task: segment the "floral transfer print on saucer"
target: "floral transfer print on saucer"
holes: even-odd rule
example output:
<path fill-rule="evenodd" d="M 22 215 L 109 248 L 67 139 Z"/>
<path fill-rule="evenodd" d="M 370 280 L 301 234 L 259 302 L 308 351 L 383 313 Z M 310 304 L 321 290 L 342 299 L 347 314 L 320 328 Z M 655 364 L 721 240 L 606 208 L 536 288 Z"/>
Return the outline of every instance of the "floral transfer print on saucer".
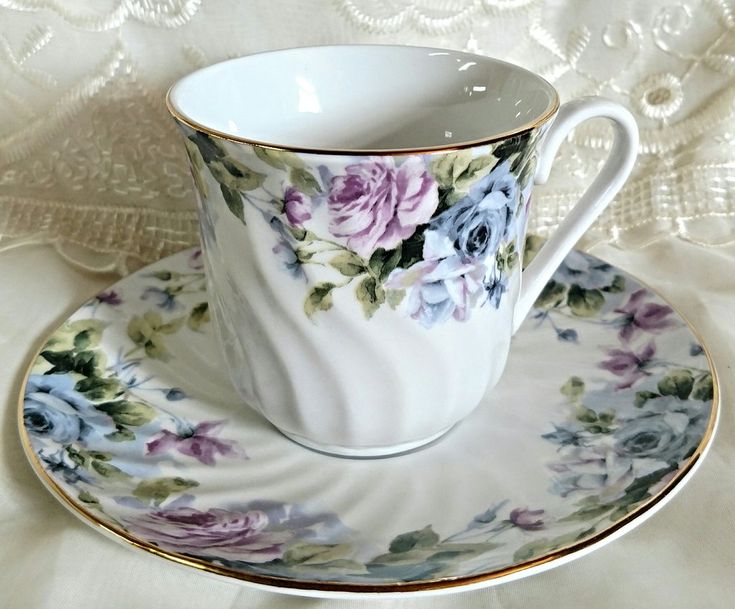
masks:
<path fill-rule="evenodd" d="M 665 302 L 623 272 L 591 256 L 574 251 L 554 276 L 516 337 L 505 377 L 475 414 L 438 443 L 413 454 L 373 461 L 341 459 L 310 452 L 284 439 L 256 413 L 242 406 L 228 384 L 210 326 L 199 250 L 190 250 L 165 259 L 123 280 L 80 308 L 50 337 L 35 360 L 24 388 L 21 434 L 31 464 L 53 493 L 84 519 L 154 552 L 225 576 L 303 593 L 420 591 L 494 583 L 515 572 L 550 565 L 605 540 L 623 525 L 636 524 L 680 487 L 711 441 L 717 417 L 716 382 L 708 356 L 685 323 Z M 530 373 L 537 382 L 521 382 Z"/>

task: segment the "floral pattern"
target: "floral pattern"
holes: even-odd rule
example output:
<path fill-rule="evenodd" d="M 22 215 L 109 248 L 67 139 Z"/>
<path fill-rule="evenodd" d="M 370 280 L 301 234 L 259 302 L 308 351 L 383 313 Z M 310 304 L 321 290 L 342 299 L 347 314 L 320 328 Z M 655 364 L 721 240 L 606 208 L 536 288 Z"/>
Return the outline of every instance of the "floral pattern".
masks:
<path fill-rule="evenodd" d="M 184 127 L 192 171 L 202 200 L 222 199 L 231 213 L 244 223 L 251 223 L 252 212 L 274 232 L 273 252 L 292 277 L 307 281 L 304 310 L 310 318 L 333 307 L 333 292 L 350 287 L 368 320 L 385 305 L 419 321 L 427 329 L 452 319 L 465 322 L 482 305 L 497 310 L 518 262 L 533 171 L 536 131 L 474 150 L 419 155 L 354 157 L 333 167 L 312 164 L 314 157 L 241 144 L 235 145 Z M 153 294 L 163 307 L 169 305 L 164 294 Z M 208 188 L 208 180 L 213 180 L 220 188 Z"/>
<path fill-rule="evenodd" d="M 350 461 L 317 455 L 291 445 L 265 425 L 259 431 L 268 440 L 253 445 L 250 427 L 259 425 L 257 415 L 238 408 L 222 410 L 210 389 L 199 386 L 217 369 L 206 355 L 202 375 L 186 358 L 212 347 L 199 250 L 180 253 L 126 279 L 86 304 L 56 331 L 38 355 L 26 384 L 22 430 L 32 459 L 72 502 L 127 536 L 214 568 L 225 567 L 240 577 L 279 577 L 308 588 L 314 580 L 337 589 L 348 584 L 386 585 L 409 581 L 431 587 L 439 580 L 495 573 L 512 566 L 519 568 L 613 529 L 618 522 L 668 493 L 706 443 L 715 416 L 713 375 L 701 347 L 671 307 L 625 274 L 594 258 L 574 252 L 554 276 L 515 340 L 530 353 L 547 352 L 552 344 L 562 365 L 567 352 L 574 354 L 575 368 L 555 364 L 547 373 L 559 393 L 542 397 L 544 417 L 527 412 L 538 434 L 522 438 L 523 450 L 534 457 L 549 482 L 533 492 L 492 484 L 481 503 L 458 501 L 463 517 L 429 505 L 375 514 L 365 509 L 338 515 L 315 496 L 298 493 L 281 484 L 277 497 L 259 495 L 285 473 L 271 455 L 287 450 L 300 451 L 296 462 L 319 460 L 312 471 L 329 470 L 329 476 L 349 478 Z M 487 289 L 486 276 L 472 265 L 477 253 L 496 246 L 506 258 L 516 252 L 483 228 L 483 218 L 466 219 L 461 199 L 427 225 L 423 246 L 436 256 L 387 273 L 386 290 L 405 290 L 412 316 L 429 326 L 451 316 L 461 320 Z M 466 196 L 487 202 L 488 227 L 512 227 L 512 191 L 489 173 Z M 483 462 L 512 468 L 483 438 Z M 291 215 L 305 219 L 311 201 L 293 194 Z M 530 237 L 526 248 L 531 258 L 539 243 Z M 431 459 L 431 447 L 409 457 Z M 390 209 L 399 210 L 404 200 L 396 194 Z M 419 196 L 422 182 L 409 191 Z"/>

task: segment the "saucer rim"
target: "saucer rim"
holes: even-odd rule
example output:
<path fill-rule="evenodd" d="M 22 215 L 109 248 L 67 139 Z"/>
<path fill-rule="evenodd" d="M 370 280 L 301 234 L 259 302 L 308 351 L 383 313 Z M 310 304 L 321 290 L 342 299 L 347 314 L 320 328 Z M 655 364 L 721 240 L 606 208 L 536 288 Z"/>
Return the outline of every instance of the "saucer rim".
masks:
<path fill-rule="evenodd" d="M 719 376 L 712 354 L 700 333 L 685 315 L 657 290 L 628 271 L 613 265 L 669 306 L 683 322 L 701 347 L 713 379 L 712 405 L 706 429 L 694 452 L 660 491 L 604 530 L 540 556 L 495 570 L 473 575 L 448 577 L 417 582 L 357 583 L 286 578 L 278 576 L 249 573 L 210 563 L 205 560 L 166 550 L 107 523 L 81 505 L 50 476 L 38 459 L 26 430 L 23 417 L 25 390 L 34 365 L 44 347 L 65 321 L 83 306 L 86 299 L 70 312 L 64 313 L 48 332 L 39 340 L 28 360 L 20 386 L 17 410 L 17 421 L 19 437 L 26 459 L 44 487 L 68 510 L 87 525 L 124 546 L 136 548 L 184 567 L 194 568 L 206 575 L 213 576 L 230 582 L 235 581 L 264 590 L 302 596 L 342 598 L 408 597 L 466 591 L 495 585 L 541 572 L 577 559 L 605 545 L 636 527 L 666 504 L 687 483 L 711 448 L 721 415 L 721 394 Z M 143 267 L 128 276 L 135 275 L 165 259 L 181 255 L 192 248 L 187 248 Z M 113 287 L 128 277 L 122 277 L 108 286 Z"/>

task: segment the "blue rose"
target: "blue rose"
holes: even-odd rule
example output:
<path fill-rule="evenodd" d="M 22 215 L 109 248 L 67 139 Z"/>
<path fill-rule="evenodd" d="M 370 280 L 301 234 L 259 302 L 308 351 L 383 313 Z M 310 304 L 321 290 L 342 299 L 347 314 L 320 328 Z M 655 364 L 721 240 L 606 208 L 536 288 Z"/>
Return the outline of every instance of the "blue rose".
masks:
<path fill-rule="evenodd" d="M 587 290 L 604 288 L 612 285 L 617 273 L 611 265 L 593 257 L 574 250 L 572 250 L 566 257 L 554 275 L 555 280 L 568 284 L 575 284 Z"/>
<path fill-rule="evenodd" d="M 40 399 L 26 398 L 24 404 L 24 425 L 29 432 L 40 436 L 46 436 L 60 444 L 68 444 L 77 440 L 82 433 L 83 423 L 77 415 L 67 413 L 51 405 L 59 399 L 48 395 Z"/>
<path fill-rule="evenodd" d="M 84 421 L 90 413 L 92 422 L 101 418 L 107 419 L 107 417 L 96 411 L 86 398 L 74 389 L 74 381 L 67 374 L 53 374 L 49 375 L 31 375 L 27 383 L 24 401 L 24 424 L 27 430 L 34 435 L 47 437 L 59 444 L 67 444 L 83 438 L 89 431 L 91 427 Z"/>
<path fill-rule="evenodd" d="M 701 436 L 698 421 L 681 412 L 669 412 L 662 414 L 656 414 L 639 417 L 628 422 L 614 433 L 616 442 L 615 449 L 618 454 L 624 457 L 654 459 L 672 464 L 677 464 L 685 459 L 693 453 Z"/>
<path fill-rule="evenodd" d="M 458 255 L 464 263 L 486 259 L 497 251 L 502 241 L 509 238 L 519 194 L 516 178 L 510 173 L 508 161 L 495 167 L 491 173 L 474 184 L 470 189 L 468 195 L 438 216 L 430 223 L 425 235 L 424 259 L 436 259 Z"/>

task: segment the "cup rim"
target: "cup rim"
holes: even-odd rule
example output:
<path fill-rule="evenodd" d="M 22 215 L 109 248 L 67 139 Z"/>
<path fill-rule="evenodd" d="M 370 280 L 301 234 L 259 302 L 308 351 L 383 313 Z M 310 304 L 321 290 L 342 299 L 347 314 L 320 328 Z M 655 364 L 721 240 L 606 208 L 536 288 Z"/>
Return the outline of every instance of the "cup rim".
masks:
<path fill-rule="evenodd" d="M 493 57 L 445 48 L 407 45 L 383 44 L 328 44 L 291 47 L 262 51 L 225 60 L 196 70 L 179 79 L 170 86 L 166 94 L 165 101 L 167 109 L 174 119 L 195 130 L 217 138 L 235 143 L 242 143 L 278 151 L 326 155 L 384 156 L 446 152 L 483 146 L 528 133 L 550 120 L 557 112 L 560 106 L 560 99 L 557 90 L 548 80 L 526 68 Z M 373 149 L 367 148 L 315 147 L 290 145 L 270 142 L 231 134 L 205 125 L 192 118 L 177 107 L 172 98 L 173 90 L 183 81 L 212 67 L 235 62 L 254 56 L 313 49 L 327 49 L 356 48 L 369 49 L 374 47 L 401 49 L 411 48 L 434 52 L 448 52 L 491 63 L 499 64 L 525 74 L 540 82 L 553 95 L 550 103 L 543 113 L 531 120 L 515 128 L 484 137 L 445 145 L 418 147 L 402 147 Z"/>

